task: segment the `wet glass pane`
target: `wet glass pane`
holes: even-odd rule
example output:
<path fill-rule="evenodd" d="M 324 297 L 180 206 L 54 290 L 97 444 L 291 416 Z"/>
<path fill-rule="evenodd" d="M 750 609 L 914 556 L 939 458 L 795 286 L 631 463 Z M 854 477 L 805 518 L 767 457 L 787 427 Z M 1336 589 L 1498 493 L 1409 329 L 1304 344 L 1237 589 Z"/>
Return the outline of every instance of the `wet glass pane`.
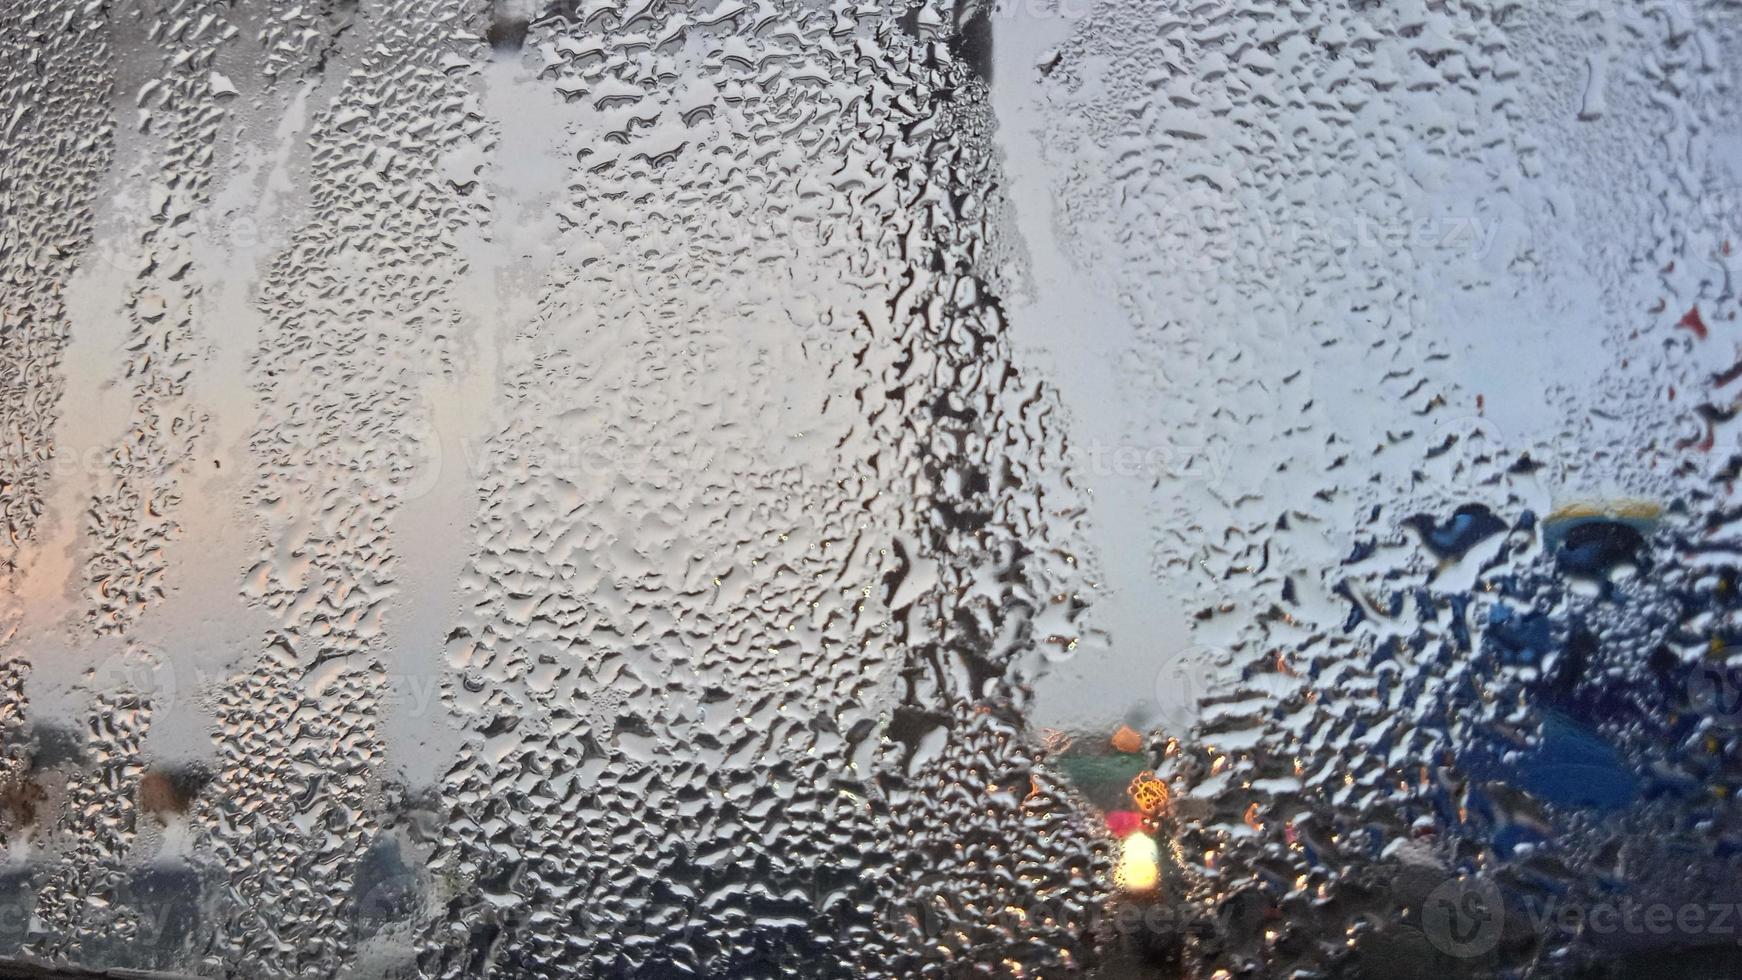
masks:
<path fill-rule="evenodd" d="M 0 970 L 144 970 L 185 977 L 1617 977 L 1742 975 L 1742 529 L 1737 247 L 1742 244 L 1742 5 L 1735 0 L 923 0 L 4 0 L 0 24 Z"/>

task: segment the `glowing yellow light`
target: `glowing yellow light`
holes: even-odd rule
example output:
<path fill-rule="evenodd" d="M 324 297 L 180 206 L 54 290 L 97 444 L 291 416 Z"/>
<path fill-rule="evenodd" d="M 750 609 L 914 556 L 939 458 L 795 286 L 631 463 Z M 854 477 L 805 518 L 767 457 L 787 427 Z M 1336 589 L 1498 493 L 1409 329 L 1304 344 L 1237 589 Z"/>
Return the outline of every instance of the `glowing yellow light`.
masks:
<path fill-rule="evenodd" d="M 1113 875 L 1115 887 L 1129 893 L 1147 893 L 1155 890 L 1159 882 L 1159 849 L 1153 838 L 1144 833 L 1135 833 L 1124 838 Z"/>

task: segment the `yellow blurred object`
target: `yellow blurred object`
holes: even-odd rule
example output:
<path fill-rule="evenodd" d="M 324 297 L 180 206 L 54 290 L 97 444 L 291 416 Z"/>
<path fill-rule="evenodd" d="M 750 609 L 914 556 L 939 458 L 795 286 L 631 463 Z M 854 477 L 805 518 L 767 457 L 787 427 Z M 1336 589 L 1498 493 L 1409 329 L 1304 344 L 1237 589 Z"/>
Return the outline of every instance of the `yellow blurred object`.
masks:
<path fill-rule="evenodd" d="M 1134 802 L 1141 811 L 1152 816 L 1159 814 L 1166 810 L 1169 799 L 1169 792 L 1166 785 L 1150 771 L 1146 770 L 1134 778 L 1128 788 L 1128 792 Z"/>
<path fill-rule="evenodd" d="M 1145 893 L 1154 891 L 1158 885 L 1160 875 L 1159 862 L 1160 852 L 1155 840 L 1146 834 L 1137 833 L 1124 837 L 1113 874 L 1114 885 L 1126 893 Z"/>
<path fill-rule="evenodd" d="M 1258 819 L 1259 807 L 1258 803 L 1252 803 L 1245 812 L 1243 820 L 1245 824 L 1255 830 L 1263 830 L 1263 823 Z"/>
<path fill-rule="evenodd" d="M 1141 751 L 1143 747 L 1143 738 L 1141 734 L 1128 726 L 1122 725 L 1112 734 L 1111 741 L 1113 748 L 1122 753 L 1136 753 Z"/>
<path fill-rule="evenodd" d="M 1555 510 L 1547 520 L 1551 522 L 1596 517 L 1603 517 L 1640 520 L 1656 520 L 1663 514 L 1663 507 L 1654 501 L 1621 499 L 1607 502 L 1579 502 L 1563 506 Z"/>

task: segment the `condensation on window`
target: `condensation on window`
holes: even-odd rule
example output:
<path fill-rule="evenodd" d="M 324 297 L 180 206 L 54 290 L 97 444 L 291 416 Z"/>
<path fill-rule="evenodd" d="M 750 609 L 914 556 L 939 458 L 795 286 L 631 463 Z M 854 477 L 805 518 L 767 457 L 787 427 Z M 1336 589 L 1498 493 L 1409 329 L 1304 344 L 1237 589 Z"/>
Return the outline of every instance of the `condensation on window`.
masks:
<path fill-rule="evenodd" d="M 765 0 L 13 0 L 0 17 L 0 962 L 207 977 L 779 977 L 1564 976 L 1734 965 L 1742 771 L 1742 666 L 1735 503 L 1742 174 L 1738 0 L 1203 0 L 930 0 L 896 3 Z"/>

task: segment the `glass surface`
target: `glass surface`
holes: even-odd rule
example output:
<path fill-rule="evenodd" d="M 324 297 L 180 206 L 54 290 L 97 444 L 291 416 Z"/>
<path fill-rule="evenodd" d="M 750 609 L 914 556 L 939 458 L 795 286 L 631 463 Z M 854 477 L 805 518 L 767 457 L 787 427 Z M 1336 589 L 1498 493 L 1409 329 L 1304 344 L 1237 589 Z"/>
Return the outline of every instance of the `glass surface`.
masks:
<path fill-rule="evenodd" d="M 2 0 L 0 38 L 0 962 L 207 977 L 1742 977 L 1742 528 L 1738 527 L 1742 166 L 1742 4 L 1735 0 L 926 0 L 922 4 L 766 0 Z"/>

